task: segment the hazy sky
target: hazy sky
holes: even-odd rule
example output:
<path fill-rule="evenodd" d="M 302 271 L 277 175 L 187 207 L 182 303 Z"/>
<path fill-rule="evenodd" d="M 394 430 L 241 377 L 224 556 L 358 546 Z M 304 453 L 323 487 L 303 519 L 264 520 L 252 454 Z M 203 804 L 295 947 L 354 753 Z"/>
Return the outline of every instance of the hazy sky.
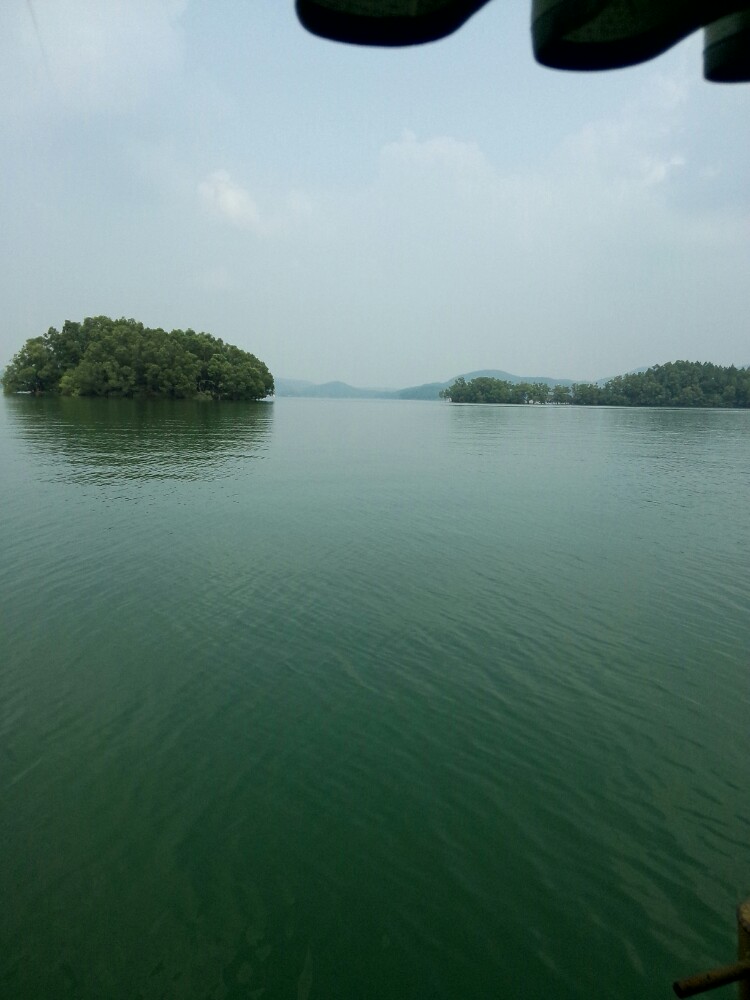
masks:
<path fill-rule="evenodd" d="M 0 6 L 0 294 L 0 366 L 28 339 L 70 319 L 99 314 L 134 317 L 149 326 L 201 328 L 258 354 L 277 376 L 398 387 L 486 367 L 522 374 L 591 379 L 677 358 L 750 364 L 750 86 L 708 85 L 703 79 L 699 34 L 645 66 L 610 73 L 568 74 L 537 66 L 530 50 L 528 0 L 494 0 L 454 36 L 433 45 L 401 50 L 373 50 L 333 44 L 308 35 L 296 21 L 292 0 L 4 0 Z"/>

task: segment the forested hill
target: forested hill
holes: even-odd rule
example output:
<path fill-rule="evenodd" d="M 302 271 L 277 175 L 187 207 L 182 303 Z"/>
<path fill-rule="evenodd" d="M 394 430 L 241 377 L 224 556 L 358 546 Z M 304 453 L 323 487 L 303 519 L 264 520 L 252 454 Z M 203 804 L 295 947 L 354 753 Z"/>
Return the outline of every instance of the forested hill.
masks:
<path fill-rule="evenodd" d="M 552 388 L 542 383 L 512 383 L 498 379 L 478 377 L 470 381 L 460 378 L 440 394 L 455 403 L 548 403 L 584 405 L 750 408 L 750 368 L 723 367 L 709 363 L 676 361 L 638 372 L 612 378 L 603 385 L 592 383 L 575 383 L 571 386 L 558 385 Z"/>
<path fill-rule="evenodd" d="M 66 321 L 60 331 L 51 327 L 45 335 L 28 340 L 4 370 L 1 380 L 5 392 L 57 393 L 76 396 L 198 398 L 258 400 L 274 393 L 274 382 L 267 366 L 252 354 L 205 333 L 186 330 L 149 329 L 132 319 L 112 319 L 100 316 L 83 319 L 82 323 Z"/>

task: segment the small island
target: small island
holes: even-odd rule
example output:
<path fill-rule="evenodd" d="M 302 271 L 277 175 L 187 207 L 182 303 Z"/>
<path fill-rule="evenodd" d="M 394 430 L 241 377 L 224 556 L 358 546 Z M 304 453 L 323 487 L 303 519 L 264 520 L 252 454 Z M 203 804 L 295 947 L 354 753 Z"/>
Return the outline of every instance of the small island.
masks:
<path fill-rule="evenodd" d="M 468 381 L 459 377 L 447 388 L 441 391 L 440 396 L 454 403 L 551 404 L 615 406 L 750 408 L 750 368 L 724 367 L 710 363 L 677 361 L 651 367 L 645 371 L 615 377 L 603 383 L 575 383 L 571 386 L 559 385 L 552 387 L 544 383 L 515 383 L 491 377 L 478 377 Z"/>
<path fill-rule="evenodd" d="M 235 400 L 259 400 L 274 394 L 274 380 L 266 365 L 252 354 L 201 331 L 150 329 L 131 318 L 88 317 L 81 322 L 66 321 L 60 330 L 51 327 L 43 336 L 29 339 L 6 367 L 0 380 L 6 393 L 58 394 L 71 396 Z"/>

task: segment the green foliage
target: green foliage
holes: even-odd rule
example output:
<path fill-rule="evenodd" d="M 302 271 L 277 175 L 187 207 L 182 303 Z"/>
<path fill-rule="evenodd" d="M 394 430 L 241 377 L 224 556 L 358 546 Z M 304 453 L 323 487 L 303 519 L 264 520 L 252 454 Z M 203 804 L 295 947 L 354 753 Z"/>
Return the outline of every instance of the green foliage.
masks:
<path fill-rule="evenodd" d="M 551 401 L 556 404 L 565 404 L 571 402 L 571 388 L 567 386 L 557 385 L 552 389 L 551 396 Z"/>
<path fill-rule="evenodd" d="M 193 331 L 149 329 L 131 319 L 113 320 L 107 317 L 90 317 L 79 323 L 66 321 L 61 331 L 51 328 L 45 336 L 29 339 L 3 372 L 2 382 L 5 392 L 57 393 L 84 396 L 159 396 L 171 398 L 210 397 L 217 399 L 262 399 L 274 393 L 273 378 L 265 365 L 253 355 L 208 334 Z"/>
<path fill-rule="evenodd" d="M 3 385 L 6 391 L 22 391 L 40 393 L 54 390 L 59 382 L 60 374 L 55 358 L 46 337 L 36 337 L 28 340 L 4 371 L 2 378 Z"/>
<path fill-rule="evenodd" d="M 440 396 L 455 402 L 492 403 L 510 403 L 514 404 L 537 403 L 547 403 L 552 391 L 546 383 L 515 383 L 490 377 L 482 376 L 473 379 L 467 383 L 461 376 L 449 387 L 441 391 Z"/>
<path fill-rule="evenodd" d="M 476 378 L 467 383 L 463 378 L 457 379 L 449 388 L 442 391 L 441 396 L 454 402 L 487 403 L 547 403 L 585 405 L 695 407 L 750 407 L 750 368 L 722 367 L 709 363 L 677 361 L 652 367 L 645 372 L 619 376 L 610 380 L 603 386 L 591 383 L 578 383 L 569 388 L 557 385 L 551 391 L 542 384 L 512 383 L 492 378 Z"/>

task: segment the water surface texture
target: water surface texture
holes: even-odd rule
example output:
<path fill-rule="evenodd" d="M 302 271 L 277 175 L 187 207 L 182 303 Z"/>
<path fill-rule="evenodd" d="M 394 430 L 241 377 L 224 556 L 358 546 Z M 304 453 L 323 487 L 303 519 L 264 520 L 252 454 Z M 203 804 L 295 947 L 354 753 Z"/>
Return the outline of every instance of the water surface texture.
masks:
<path fill-rule="evenodd" d="M 321 1000 L 447 1000 L 669 997 L 672 979 L 734 958 L 734 905 L 750 893 L 750 412 L 457 406 L 416 402 L 285 400 L 264 404 L 141 403 L 10 397 L 0 402 L 0 564 L 2 652 L 0 667 L 0 994 L 17 1000 L 197 998 Z"/>

